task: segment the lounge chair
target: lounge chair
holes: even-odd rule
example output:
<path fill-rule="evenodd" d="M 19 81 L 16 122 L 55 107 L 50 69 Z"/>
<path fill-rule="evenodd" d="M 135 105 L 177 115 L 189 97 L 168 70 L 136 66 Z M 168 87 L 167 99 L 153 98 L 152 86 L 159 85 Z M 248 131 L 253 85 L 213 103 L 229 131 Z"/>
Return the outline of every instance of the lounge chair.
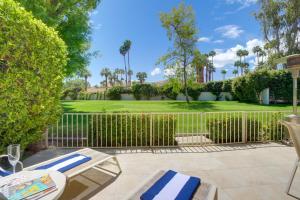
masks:
<path fill-rule="evenodd" d="M 63 172 L 65 176 L 66 174 L 67 180 L 84 172 L 90 169 L 94 169 L 99 171 L 103 171 L 103 170 L 114 174 L 117 175 L 121 173 L 121 168 L 118 161 L 116 157 L 111 155 L 106 154 L 89 148 L 85 148 L 80 150 L 58 157 L 41 163 L 39 163 L 23 169 L 29 171 L 37 169 L 46 169 L 57 162 L 59 162 L 64 159 L 74 156 L 79 155 L 83 157 L 83 162 L 79 163 L 75 166 L 72 166 L 68 168 L 64 168 L 64 170 L 57 170 Z M 119 171 L 118 173 L 113 172 L 108 170 L 101 167 L 100 164 L 102 164 L 105 162 L 109 162 L 114 164 L 118 167 Z M 115 162 L 111 162 L 110 160 L 114 161 Z"/>
<path fill-rule="evenodd" d="M 282 123 L 287 127 L 289 134 L 294 144 L 295 149 L 298 157 L 295 162 L 295 164 L 293 168 L 292 173 L 287 186 L 286 193 L 291 196 L 296 197 L 290 193 L 290 189 L 292 184 L 297 170 L 300 165 L 300 132 L 299 134 L 300 125 L 296 125 L 292 123 L 284 121 Z M 297 197 L 295 198 L 299 199 L 299 197 Z"/>
<path fill-rule="evenodd" d="M 156 172 L 146 180 L 139 185 L 141 186 L 137 188 L 130 193 L 129 194 L 125 199 L 130 200 L 140 200 L 140 198 L 144 192 L 148 190 L 160 177 L 164 175 L 166 171 L 161 170 Z M 214 185 L 208 184 L 210 183 L 201 182 L 201 185 L 199 186 L 192 199 L 195 200 L 218 200 L 217 189 Z"/>
<path fill-rule="evenodd" d="M 9 175 L 13 173 L 0 167 L 0 177 L 8 176 Z M 21 168 L 21 171 L 23 169 L 23 165 L 21 161 L 18 161 L 17 164 L 19 164 Z M 5 158 L 7 157 L 8 159 L 8 155 L 0 155 L 0 159 Z"/>

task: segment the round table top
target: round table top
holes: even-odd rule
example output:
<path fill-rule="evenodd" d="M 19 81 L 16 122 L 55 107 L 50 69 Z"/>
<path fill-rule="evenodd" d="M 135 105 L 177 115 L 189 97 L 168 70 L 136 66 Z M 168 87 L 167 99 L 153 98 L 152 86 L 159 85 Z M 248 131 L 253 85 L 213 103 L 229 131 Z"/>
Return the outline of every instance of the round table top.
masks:
<path fill-rule="evenodd" d="M 42 200 L 55 200 L 59 198 L 62 194 L 65 188 L 66 182 L 66 176 L 63 174 L 57 171 L 39 170 L 34 170 L 32 171 L 23 171 L 4 177 L 1 178 L 0 183 L 0 187 L 3 185 L 10 183 L 11 181 L 22 182 L 30 181 L 31 180 L 42 176 L 46 174 L 49 174 L 53 181 L 55 182 L 57 190 L 54 191 L 39 199 Z"/>

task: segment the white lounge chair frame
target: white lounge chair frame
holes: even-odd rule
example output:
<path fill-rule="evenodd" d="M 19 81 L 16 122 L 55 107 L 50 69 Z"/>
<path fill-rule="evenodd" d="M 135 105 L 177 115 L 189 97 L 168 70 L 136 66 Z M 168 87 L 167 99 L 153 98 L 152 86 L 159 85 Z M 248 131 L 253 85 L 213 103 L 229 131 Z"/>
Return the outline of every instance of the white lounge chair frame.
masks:
<path fill-rule="evenodd" d="M 21 170 L 23 170 L 23 163 L 20 161 L 18 161 L 17 164 L 19 164 L 21 166 Z M 8 159 L 8 155 L 0 155 L 0 159 L 7 157 Z"/>
<path fill-rule="evenodd" d="M 294 144 L 295 149 L 298 157 L 295 162 L 295 164 L 292 170 L 291 176 L 288 182 L 287 188 L 286 189 L 286 193 L 291 196 L 295 198 L 300 199 L 300 198 L 295 196 L 291 194 L 290 195 L 290 190 L 296 173 L 298 168 L 300 167 L 300 132 L 299 134 L 300 125 L 297 125 L 289 122 L 283 121 L 282 122 L 287 128 L 290 136 Z"/>
<path fill-rule="evenodd" d="M 120 165 L 116 157 L 114 156 L 103 153 L 89 148 L 85 148 L 80 150 L 51 159 L 41 163 L 36 164 L 26 168 L 23 169 L 29 171 L 30 171 L 35 169 L 40 166 L 42 166 L 71 155 L 77 153 L 93 158 L 89 161 L 73 168 L 63 173 L 66 175 L 67 179 L 70 179 L 88 170 L 93 169 L 100 171 L 105 171 L 113 174 L 118 175 L 122 172 Z M 119 171 L 118 173 L 102 168 L 104 167 L 99 166 L 105 162 L 109 162 L 116 165 L 118 167 Z M 109 161 L 112 160 L 113 162 Z"/>
<path fill-rule="evenodd" d="M 136 188 L 131 192 L 129 194 L 125 199 L 128 200 L 140 200 L 140 196 L 152 186 L 166 171 L 160 170 L 158 171 L 157 171 L 151 176 L 143 182 L 141 184 L 140 182 L 140 187 Z M 218 200 L 218 194 L 217 187 L 214 186 L 214 185 L 204 182 L 203 181 L 197 190 L 194 195 L 193 200 Z"/>

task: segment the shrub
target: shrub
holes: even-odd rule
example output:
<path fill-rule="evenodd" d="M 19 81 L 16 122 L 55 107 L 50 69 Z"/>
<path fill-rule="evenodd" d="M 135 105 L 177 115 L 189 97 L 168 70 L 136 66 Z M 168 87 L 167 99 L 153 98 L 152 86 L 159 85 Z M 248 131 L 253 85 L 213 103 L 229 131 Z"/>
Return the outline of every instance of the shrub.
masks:
<path fill-rule="evenodd" d="M 111 100 L 121 100 L 121 95 L 123 91 L 123 87 L 119 86 L 117 86 L 110 88 L 107 92 L 107 97 Z"/>
<path fill-rule="evenodd" d="M 176 100 L 176 99 L 182 88 L 180 81 L 176 79 L 170 79 L 162 88 L 162 94 L 166 96 L 166 97 L 171 99 Z"/>
<path fill-rule="evenodd" d="M 176 145 L 175 135 L 176 131 L 173 127 L 176 127 L 176 119 L 171 116 L 163 115 L 152 117 L 148 114 L 141 115 L 125 114 L 101 114 L 93 117 L 93 126 L 89 125 L 89 127 L 93 127 L 90 138 L 94 137 L 98 137 L 98 144 L 104 147 L 135 146 L 150 146 L 150 142 L 152 137 L 152 146 L 161 146 L 169 144 Z M 90 141 L 91 145 L 96 145 L 97 140 Z M 151 118 L 152 120 L 152 135 L 150 134 L 151 126 Z"/>
<path fill-rule="evenodd" d="M 196 99 L 197 101 L 200 94 L 204 89 L 204 85 L 198 83 L 194 83 L 194 84 L 189 85 L 187 89 L 188 94 L 191 98 L 192 96 L 192 99 L 196 101 Z"/>
<path fill-rule="evenodd" d="M 232 83 L 232 89 L 234 97 L 240 101 L 251 102 L 257 102 L 258 100 L 256 96 L 256 93 L 253 87 L 249 84 L 249 80 L 246 76 L 242 76 L 242 77 L 235 78 Z"/>
<path fill-rule="evenodd" d="M 213 93 L 215 95 L 216 95 L 218 101 L 220 97 L 220 93 L 224 90 L 222 90 L 223 86 L 223 81 L 213 81 L 211 82 L 206 83 L 204 89 L 205 91 Z"/>
<path fill-rule="evenodd" d="M 60 99 L 62 88 L 63 70 L 67 61 L 66 56 L 67 48 L 54 29 L 49 28 L 40 21 L 36 19 L 29 13 L 12 0 L 0 1 L 0 22 L 1 26 L 0 47 L 0 58 L 1 62 L 0 79 L 0 136 L 1 140 L 0 145 L 0 151 L 4 149 L 8 144 L 15 143 L 19 143 L 23 149 L 29 144 L 37 142 L 45 131 L 48 125 L 54 123 L 61 112 Z"/>
<path fill-rule="evenodd" d="M 206 125 L 209 132 L 209 138 L 213 140 L 216 143 L 227 143 L 242 142 L 242 118 L 241 114 L 237 116 L 213 117 L 209 118 Z M 246 120 L 247 126 L 247 137 L 247 141 L 252 141 L 252 142 L 261 140 L 261 136 L 259 127 L 261 127 L 260 123 L 255 119 L 248 119 Z"/>
<path fill-rule="evenodd" d="M 137 100 L 141 100 L 139 99 L 144 98 L 148 100 L 152 97 L 157 96 L 159 93 L 159 91 L 157 87 L 153 85 L 149 84 L 136 84 L 132 86 L 132 92 L 134 96 Z"/>

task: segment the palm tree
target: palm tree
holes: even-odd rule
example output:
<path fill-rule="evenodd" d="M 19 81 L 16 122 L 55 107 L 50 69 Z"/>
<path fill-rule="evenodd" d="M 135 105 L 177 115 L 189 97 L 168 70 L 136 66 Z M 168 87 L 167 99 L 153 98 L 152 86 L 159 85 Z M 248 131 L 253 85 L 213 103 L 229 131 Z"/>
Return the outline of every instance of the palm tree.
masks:
<path fill-rule="evenodd" d="M 238 71 L 237 75 L 239 75 L 239 68 L 242 67 L 242 62 L 240 61 L 235 61 L 234 65 L 237 69 L 237 73 Z"/>
<path fill-rule="evenodd" d="M 108 83 L 108 78 L 111 74 L 111 72 L 109 68 L 103 68 L 100 73 L 100 75 L 105 77 L 105 85 L 107 91 Z"/>
<path fill-rule="evenodd" d="M 223 69 L 222 71 L 221 69 L 221 73 L 223 76 L 223 80 L 225 80 L 225 76 L 227 72 L 227 70 Z"/>
<path fill-rule="evenodd" d="M 207 57 L 203 54 L 201 54 L 199 50 L 195 50 L 193 59 L 192 63 L 192 67 L 196 70 L 196 81 L 199 83 L 203 83 L 204 75 L 204 69 L 203 71 L 205 64 L 206 66 L 207 61 Z"/>
<path fill-rule="evenodd" d="M 211 51 L 210 50 L 209 55 L 211 58 L 211 64 L 210 68 L 211 68 L 209 72 L 210 72 L 209 75 L 209 80 L 213 80 L 213 72 L 215 72 L 214 63 L 213 59 L 216 54 L 216 52 L 215 51 Z"/>
<path fill-rule="evenodd" d="M 124 44 L 120 47 L 119 51 L 122 56 L 123 56 L 124 60 L 125 71 L 127 72 L 126 59 L 126 57 L 125 57 L 127 52 L 126 47 Z M 127 73 L 126 74 L 126 86 L 127 84 Z"/>
<path fill-rule="evenodd" d="M 124 73 L 126 76 L 127 78 L 127 76 L 124 70 L 123 69 L 119 69 L 120 79 L 122 84 L 122 80 L 124 80 L 123 77 Z"/>
<path fill-rule="evenodd" d="M 136 75 L 137 78 L 140 82 L 142 85 L 144 83 L 146 78 L 147 78 L 147 73 L 145 72 L 138 72 Z"/>
<path fill-rule="evenodd" d="M 242 66 L 241 62 L 242 64 L 243 51 L 244 50 L 240 49 L 236 52 L 236 54 L 239 58 L 239 62 L 235 62 L 235 64 L 239 64 L 240 65 L 235 65 L 236 67 L 240 67 L 241 69 L 241 76 L 243 73 Z"/>
<path fill-rule="evenodd" d="M 246 50 L 242 50 L 243 61 L 242 68 L 243 72 L 241 73 L 244 74 L 244 71 L 247 70 L 248 72 L 248 66 L 250 65 L 246 62 L 246 58 L 249 54 L 250 53 Z"/>
<path fill-rule="evenodd" d="M 85 91 L 87 91 L 88 83 L 88 79 L 87 81 L 88 77 L 91 77 L 91 74 L 89 70 L 85 68 L 84 68 L 79 72 L 79 76 L 84 78 L 85 80 Z"/>
<path fill-rule="evenodd" d="M 257 61 L 257 66 L 258 66 L 260 62 L 259 63 L 259 59 L 260 55 L 259 55 L 262 50 L 260 46 L 256 46 L 252 48 L 252 51 L 255 55 L 256 53 Z"/>
<path fill-rule="evenodd" d="M 133 71 L 130 69 L 128 69 L 127 75 L 128 73 L 129 81 L 128 82 L 131 87 L 131 76 L 133 75 Z"/>
<path fill-rule="evenodd" d="M 232 74 L 234 74 L 235 78 L 237 76 L 238 72 L 237 68 L 236 70 L 235 68 L 232 72 Z"/>
<path fill-rule="evenodd" d="M 131 83 L 131 75 L 128 76 L 129 80 L 127 78 L 128 72 L 130 70 L 130 55 L 129 57 L 132 42 L 129 40 L 125 40 L 123 45 L 125 49 L 127 54 L 128 70 L 127 72 L 126 68 L 125 70 L 126 76 L 126 87 L 128 83 L 128 82 Z"/>

